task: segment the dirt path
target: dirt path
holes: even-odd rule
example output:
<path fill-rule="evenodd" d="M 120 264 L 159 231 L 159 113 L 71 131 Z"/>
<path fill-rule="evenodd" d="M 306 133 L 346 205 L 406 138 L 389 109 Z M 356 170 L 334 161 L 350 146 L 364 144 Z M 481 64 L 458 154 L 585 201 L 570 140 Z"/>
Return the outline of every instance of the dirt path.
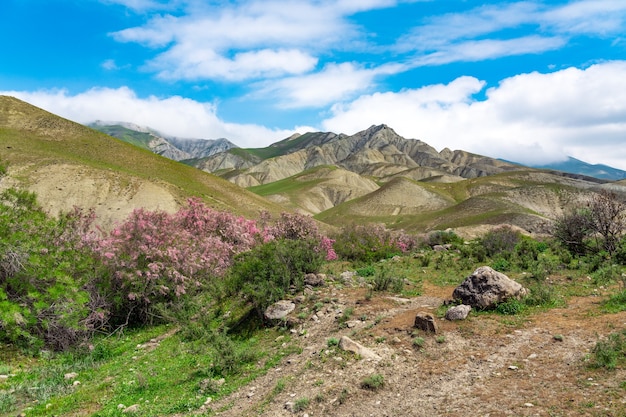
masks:
<path fill-rule="evenodd" d="M 425 344 L 420 348 L 414 347 L 413 322 L 417 311 L 434 311 L 451 292 L 451 288 L 425 287 L 424 296 L 407 299 L 379 296 L 367 301 L 363 289 L 336 291 L 328 287 L 318 295 L 335 299 L 317 314 L 308 318 L 294 332 L 302 347 L 302 353 L 288 356 L 282 364 L 248 386 L 210 405 L 221 416 L 426 416 L 626 416 L 626 371 L 611 372 L 589 368 L 584 360 L 600 337 L 626 327 L 626 312 L 611 315 L 597 314 L 599 297 L 577 297 L 570 300 L 567 307 L 545 311 L 528 317 L 473 314 L 464 322 L 438 321 L 438 335 L 423 335 Z M 379 361 L 368 361 L 327 346 L 327 338 L 347 335 L 373 350 L 383 358 Z M 383 374 L 385 384 L 381 389 L 373 391 L 360 388 L 361 380 L 373 374 Z M 349 308 L 354 309 L 349 327 L 340 327 L 336 318 Z M 287 402 L 304 404 L 307 399 L 309 404 L 297 413 L 284 408 Z"/>

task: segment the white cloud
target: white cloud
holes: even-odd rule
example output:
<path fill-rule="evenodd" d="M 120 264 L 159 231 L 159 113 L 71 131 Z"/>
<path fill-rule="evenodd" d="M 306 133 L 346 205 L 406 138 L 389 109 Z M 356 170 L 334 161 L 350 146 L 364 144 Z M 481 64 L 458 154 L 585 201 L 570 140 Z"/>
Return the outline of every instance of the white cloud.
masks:
<path fill-rule="evenodd" d="M 239 81 L 251 78 L 271 78 L 285 75 L 298 74 L 311 70 L 318 63 L 316 58 L 297 50 L 272 50 L 268 49 L 236 53 L 232 59 L 220 55 L 211 49 L 203 50 L 188 50 L 181 45 L 172 48 L 152 61 L 148 66 L 149 69 L 155 69 L 158 73 L 160 78 L 172 80 L 184 79 L 189 80 L 200 80 L 208 78 L 214 79 L 219 78 L 231 81 Z M 179 62 L 178 67 L 171 67 L 170 62 Z"/>
<path fill-rule="evenodd" d="M 118 4 L 138 12 L 141 12 L 153 10 L 171 10 L 177 7 L 177 5 L 182 2 L 179 0 L 100 0 L 104 3 L 113 4 Z"/>
<path fill-rule="evenodd" d="M 315 73 L 281 79 L 264 83 L 259 89 L 258 95 L 269 95 L 278 97 L 278 105 L 284 108 L 311 107 L 321 107 L 349 98 L 355 94 L 371 87 L 376 76 L 385 75 L 401 72 L 404 67 L 400 65 L 384 65 L 380 67 L 368 69 L 360 67 L 354 63 L 334 64 L 328 64 L 323 70 Z"/>
<path fill-rule="evenodd" d="M 405 137 L 421 139 L 440 150 L 445 147 L 513 160 L 529 164 L 555 161 L 571 156 L 593 163 L 604 163 L 626 170 L 626 149 L 623 145 L 626 134 L 626 60 L 595 65 L 584 70 L 573 68 L 546 74 L 534 73 L 520 75 L 503 80 L 498 86 L 487 90 L 486 99 L 478 100 L 472 97 L 483 89 L 484 83 L 472 77 L 461 77 L 446 85 L 437 85 L 398 92 L 379 93 L 363 96 L 350 103 L 333 107 L 332 116 L 323 122 L 323 129 L 350 134 L 363 129 L 364 120 L 369 124 L 385 123 Z"/>
<path fill-rule="evenodd" d="M 460 13 L 452 13 L 426 18 L 423 23 L 398 40 L 394 48 L 403 53 L 413 51 L 419 54 L 413 61 L 416 66 L 427 65 L 439 65 L 453 62 L 476 61 L 523 54 L 541 53 L 559 48 L 567 44 L 575 36 L 603 37 L 622 33 L 626 19 L 626 3 L 622 0 L 580 0 L 557 6 L 551 6 L 539 1 L 525 1 L 475 7 L 468 11 Z M 532 35 L 519 35 L 530 30 L 517 31 L 524 26 L 534 31 Z"/>
<path fill-rule="evenodd" d="M 65 90 L 28 92 L 18 91 L 5 91 L 0 94 L 13 96 L 65 118 L 84 124 L 99 120 L 128 122 L 155 129 L 163 133 L 181 137 L 213 139 L 224 137 L 243 147 L 255 147 L 264 146 L 290 136 L 295 130 L 270 129 L 260 125 L 227 123 L 216 115 L 216 105 L 209 103 L 202 103 L 177 96 L 165 98 L 154 97 L 140 98 L 129 88 L 123 87 L 118 89 L 94 88 L 76 95 L 70 95 Z"/>
<path fill-rule="evenodd" d="M 101 65 L 103 69 L 108 70 L 115 70 L 119 69 L 119 68 L 113 59 L 106 59 Z"/>
<path fill-rule="evenodd" d="M 489 39 L 463 42 L 442 47 L 436 52 L 420 56 L 413 61 L 414 66 L 435 65 L 439 65 L 462 61 L 467 62 L 472 62 L 498 58 L 508 56 L 540 53 L 557 49 L 563 46 L 566 42 L 565 38 L 555 37 L 531 36 L 505 40 Z"/>
<path fill-rule="evenodd" d="M 322 51 L 329 46 L 350 41 L 358 35 L 358 28 L 347 20 L 343 14 L 365 8 L 343 1 L 343 7 L 335 8 L 336 1 L 296 2 L 275 0 L 271 1 L 255 1 L 195 9 L 193 14 L 177 17 L 169 15 L 155 17 L 143 26 L 125 29 L 111 34 L 119 42 L 136 42 L 152 48 L 166 48 L 146 64 L 148 68 L 164 78 L 188 80 L 221 78 L 243 80 L 280 76 L 286 74 L 302 73 L 312 70 L 317 62 L 314 52 Z M 370 1 L 370 8 L 390 1 Z"/>

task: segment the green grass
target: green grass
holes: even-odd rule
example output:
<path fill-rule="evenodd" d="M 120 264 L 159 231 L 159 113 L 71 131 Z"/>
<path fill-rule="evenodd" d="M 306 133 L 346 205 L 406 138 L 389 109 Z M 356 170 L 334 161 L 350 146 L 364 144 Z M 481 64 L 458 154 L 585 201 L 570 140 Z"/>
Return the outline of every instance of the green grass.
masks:
<path fill-rule="evenodd" d="M 621 289 L 623 290 L 617 292 L 610 296 L 608 300 L 603 303 L 603 311 L 610 313 L 617 313 L 622 311 L 626 311 L 626 289 Z"/>
<path fill-rule="evenodd" d="M 591 366 L 598 368 L 605 368 L 609 370 L 612 370 L 626 365 L 626 330 L 621 331 L 623 332 L 611 333 L 606 339 L 598 341 L 592 351 L 592 357 Z"/>
<path fill-rule="evenodd" d="M 208 204 L 216 209 L 228 210 L 250 217 L 257 217 L 260 210 L 267 210 L 273 213 L 280 213 L 283 209 L 225 180 L 175 161 L 160 156 L 146 150 L 53 115 L 26 104 L 16 103 L 2 98 L 0 106 L 5 105 L 23 112 L 25 120 L 37 120 L 40 125 L 26 129 L 5 126 L 0 119 L 0 146 L 4 149 L 2 157 L 3 164 L 9 166 L 31 165 L 32 169 L 20 173 L 22 180 L 28 185 L 33 171 L 49 165 L 60 164 L 76 165 L 99 176 L 113 179 L 121 183 L 131 184 L 136 180 L 153 181 L 166 187 L 181 201 L 190 196 L 200 197 Z"/>
<path fill-rule="evenodd" d="M 385 383 L 383 375 L 375 373 L 363 379 L 360 384 L 360 387 L 367 390 L 376 391 L 384 387 Z"/>
<path fill-rule="evenodd" d="M 6 383 L 13 392 L 12 397 L 7 395 L 0 397 L 0 412 L 29 405 L 28 416 L 68 415 L 83 410 L 91 410 L 99 416 L 122 416 L 118 405 L 139 405 L 138 416 L 170 415 L 198 410 L 209 396 L 216 399 L 233 391 L 257 377 L 276 365 L 280 358 L 293 352 L 293 348 L 281 349 L 273 342 L 278 334 L 275 330 L 259 331 L 256 336 L 237 343 L 238 347 L 258 354 L 262 364 L 255 362 L 247 364 L 237 373 L 226 377 L 223 385 L 210 384 L 210 380 L 222 377 L 211 373 L 211 364 L 216 359 L 196 345 L 184 341 L 176 334 L 170 335 L 153 348 L 137 348 L 141 345 L 169 331 L 168 327 L 162 326 L 126 332 L 122 337 L 114 336 L 96 340 L 94 344 L 97 348 L 90 353 L 52 355 L 48 358 L 42 358 L 16 372 L 16 376 L 9 379 Z M 73 386 L 73 380 L 66 380 L 63 375 L 75 371 L 80 385 Z"/>

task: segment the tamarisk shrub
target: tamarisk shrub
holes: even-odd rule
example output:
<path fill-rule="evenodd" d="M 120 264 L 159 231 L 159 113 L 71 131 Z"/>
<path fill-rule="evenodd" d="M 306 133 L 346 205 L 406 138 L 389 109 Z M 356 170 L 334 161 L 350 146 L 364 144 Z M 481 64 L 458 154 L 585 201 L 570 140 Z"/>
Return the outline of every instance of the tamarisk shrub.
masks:
<path fill-rule="evenodd" d="M 230 213 L 217 211 L 207 206 L 197 199 L 189 199 L 186 207 L 173 214 L 163 212 L 140 209 L 133 211 L 127 220 L 92 243 L 107 269 L 109 274 L 102 274 L 97 284 L 101 294 L 111 302 L 113 324 L 143 324 L 153 320 L 157 304 L 162 311 L 162 306 L 177 302 L 201 289 L 217 291 L 217 278 L 222 277 L 231 266 L 236 255 L 247 252 L 260 245 L 282 240 L 307 242 L 305 248 L 313 253 L 305 260 L 312 265 L 317 265 L 317 256 L 331 260 L 336 256 L 332 248 L 333 241 L 322 235 L 313 220 L 304 216 L 285 213 L 273 224 L 259 228 L 256 222 Z M 307 269 L 289 258 L 290 254 L 278 250 L 282 258 L 271 262 L 282 262 L 289 271 Z M 292 255 L 298 257 L 299 249 L 294 248 Z M 264 221 L 270 220 L 265 214 Z M 273 246 L 283 246 L 277 243 Z"/>
<path fill-rule="evenodd" d="M 113 301 L 113 321 L 140 324 L 151 322 L 155 305 L 174 302 L 197 290 L 210 288 L 216 277 L 222 276 L 231 264 L 234 255 L 248 250 L 261 241 L 261 235 L 254 222 L 232 214 L 213 210 L 197 199 L 190 199 L 186 207 L 173 214 L 163 212 L 140 209 L 133 211 L 127 220 L 102 237 L 95 246 L 110 274 L 103 276 L 98 285 L 107 298 Z"/>

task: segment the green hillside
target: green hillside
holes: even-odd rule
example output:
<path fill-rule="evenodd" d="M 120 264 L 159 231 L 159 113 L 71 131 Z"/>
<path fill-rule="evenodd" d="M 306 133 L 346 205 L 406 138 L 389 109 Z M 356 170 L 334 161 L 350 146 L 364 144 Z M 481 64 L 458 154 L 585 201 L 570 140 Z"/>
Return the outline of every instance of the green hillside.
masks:
<path fill-rule="evenodd" d="M 261 209 L 276 213 L 283 209 L 260 197 L 218 177 L 160 156 L 146 150 L 49 113 L 14 98 L 2 96 L 0 100 L 0 146 L 3 150 L 0 157 L 16 180 L 27 186 L 32 184 L 31 174 L 46 167 L 68 165 L 81 167 L 97 175 L 115 175 L 121 183 L 135 181 L 153 182 L 167 188 L 177 200 L 183 202 L 187 197 L 194 196 L 199 197 L 215 208 L 230 211 L 252 217 L 257 216 Z"/>

